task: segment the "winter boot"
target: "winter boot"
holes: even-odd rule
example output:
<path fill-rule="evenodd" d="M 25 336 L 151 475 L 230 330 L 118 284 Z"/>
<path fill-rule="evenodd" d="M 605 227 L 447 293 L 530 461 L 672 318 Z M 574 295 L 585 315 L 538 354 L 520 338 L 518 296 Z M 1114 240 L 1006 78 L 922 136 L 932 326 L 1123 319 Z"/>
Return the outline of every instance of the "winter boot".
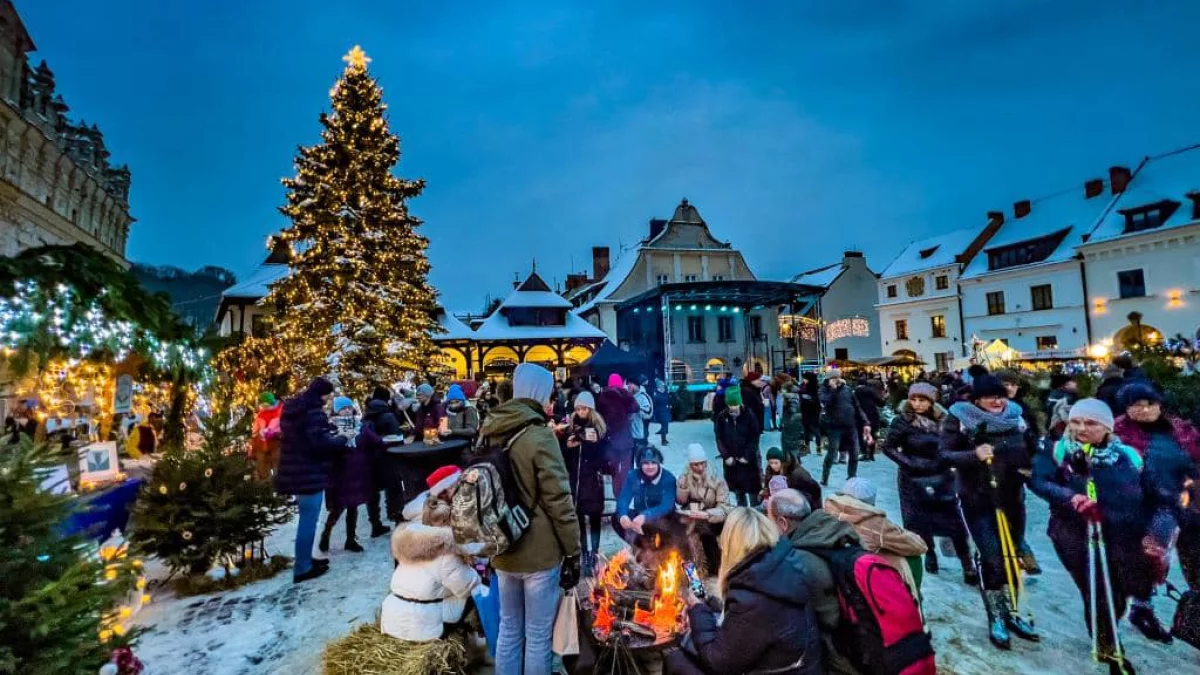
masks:
<path fill-rule="evenodd" d="M 926 573 L 936 575 L 939 571 L 939 562 L 936 553 L 930 548 L 925 557 L 924 568 Z"/>
<path fill-rule="evenodd" d="M 974 587 L 979 585 L 980 581 L 980 576 L 973 561 L 967 557 L 961 560 L 963 571 L 963 580 L 966 585 Z"/>
<path fill-rule="evenodd" d="M 318 549 L 323 553 L 327 553 L 330 548 L 330 539 L 333 527 L 333 523 L 327 520 L 326 525 L 321 534 L 318 545 Z"/>
<path fill-rule="evenodd" d="M 1163 626 L 1156 616 L 1152 606 L 1147 603 L 1135 602 L 1132 607 L 1129 618 L 1131 623 L 1148 639 L 1170 645 L 1174 641 L 1169 631 Z"/>
<path fill-rule="evenodd" d="M 1035 642 L 1040 642 L 1040 638 L 1035 628 L 1029 620 L 1021 616 L 1011 607 L 1008 589 L 1006 586 L 1002 591 L 1000 597 L 1005 625 L 1012 634 L 1024 640 Z"/>
<path fill-rule="evenodd" d="M 1106 653 L 1102 653 L 1098 656 L 1098 660 L 1102 663 L 1107 665 L 1109 670 L 1109 675 L 1137 675 L 1134 668 L 1124 655 L 1117 657 L 1113 651 L 1109 651 Z"/>
<path fill-rule="evenodd" d="M 371 538 L 377 538 L 389 534 L 391 530 L 381 522 L 373 524 L 370 534 Z"/>
<path fill-rule="evenodd" d="M 989 629 L 989 638 L 993 645 L 1002 650 L 1011 650 L 1011 639 L 1005 619 L 1004 611 L 1006 598 L 1005 591 L 985 591 L 984 597 Z"/>
<path fill-rule="evenodd" d="M 344 550 L 351 552 L 360 553 L 364 551 L 364 550 L 355 538 L 348 538 L 345 543 Z"/>
<path fill-rule="evenodd" d="M 1033 552 L 1026 542 L 1022 542 L 1018 552 L 1018 560 L 1020 568 L 1027 574 L 1033 576 L 1040 575 L 1042 570 Z"/>

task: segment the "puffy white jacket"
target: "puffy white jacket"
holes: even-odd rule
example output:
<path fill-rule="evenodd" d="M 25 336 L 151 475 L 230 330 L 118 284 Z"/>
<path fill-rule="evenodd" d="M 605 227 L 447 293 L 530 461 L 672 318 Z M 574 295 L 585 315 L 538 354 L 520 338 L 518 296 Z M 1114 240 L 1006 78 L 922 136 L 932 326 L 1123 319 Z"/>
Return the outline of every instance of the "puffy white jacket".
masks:
<path fill-rule="evenodd" d="M 433 527 L 414 522 L 401 526 L 392 537 L 392 550 L 398 564 L 392 576 L 389 595 L 383 601 L 381 616 L 381 630 L 388 635 L 410 641 L 429 641 L 441 638 L 444 623 L 453 623 L 460 620 L 471 591 L 481 582 L 478 573 L 458 555 L 450 527 Z"/>

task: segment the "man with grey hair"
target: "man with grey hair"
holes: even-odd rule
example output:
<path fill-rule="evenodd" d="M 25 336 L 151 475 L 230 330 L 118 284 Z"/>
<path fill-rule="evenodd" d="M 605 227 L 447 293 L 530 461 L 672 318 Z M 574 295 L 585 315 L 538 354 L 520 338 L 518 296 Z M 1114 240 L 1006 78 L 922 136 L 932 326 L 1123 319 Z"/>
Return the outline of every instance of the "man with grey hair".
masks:
<path fill-rule="evenodd" d="M 500 627 L 495 656 L 497 675 L 551 675 L 552 635 L 561 589 L 574 589 L 581 573 L 579 528 L 565 463 L 555 434 L 547 425 L 550 417 L 554 384 L 552 373 L 536 365 L 527 363 L 519 364 L 513 374 L 513 398 L 493 409 L 480 431 L 489 447 L 506 447 L 520 501 L 532 514 L 528 531 L 506 551 L 491 560 L 497 572 L 500 607 Z"/>
<path fill-rule="evenodd" d="M 828 564 L 814 549 L 833 549 L 851 544 L 858 545 L 859 539 L 853 527 L 838 520 L 821 509 L 814 510 L 801 493 L 789 488 L 772 495 L 767 505 L 767 514 L 782 534 L 790 540 L 804 562 L 805 582 L 819 627 L 822 647 L 822 672 L 838 675 L 859 675 L 850 660 L 840 652 L 834 641 L 834 633 L 840 622 L 840 607 L 833 575 Z"/>

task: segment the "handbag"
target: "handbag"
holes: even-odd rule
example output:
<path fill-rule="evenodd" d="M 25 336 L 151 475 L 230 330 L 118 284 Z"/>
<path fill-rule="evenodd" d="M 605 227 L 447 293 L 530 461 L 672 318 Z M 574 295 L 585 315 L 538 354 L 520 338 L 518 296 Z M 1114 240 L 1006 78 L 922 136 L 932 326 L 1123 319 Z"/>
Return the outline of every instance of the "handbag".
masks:
<path fill-rule="evenodd" d="M 1167 596 L 1176 601 L 1177 607 L 1172 624 L 1171 635 L 1200 650 L 1200 592 L 1190 589 L 1181 593 L 1174 585 L 1167 582 Z"/>
<path fill-rule="evenodd" d="M 908 476 L 914 488 L 914 493 L 918 502 L 925 504 L 943 504 L 955 502 L 956 496 L 955 478 L 948 472 L 927 476 Z"/>
<path fill-rule="evenodd" d="M 498 588 L 480 585 L 473 590 L 472 595 L 484 634 L 490 656 L 494 657 L 499 633 L 500 617 L 500 612 L 498 596 Z"/>
<path fill-rule="evenodd" d="M 578 654 L 580 650 L 579 636 L 578 607 L 576 593 L 572 590 L 563 593 L 555 620 L 553 631 L 552 652 L 561 656 Z"/>

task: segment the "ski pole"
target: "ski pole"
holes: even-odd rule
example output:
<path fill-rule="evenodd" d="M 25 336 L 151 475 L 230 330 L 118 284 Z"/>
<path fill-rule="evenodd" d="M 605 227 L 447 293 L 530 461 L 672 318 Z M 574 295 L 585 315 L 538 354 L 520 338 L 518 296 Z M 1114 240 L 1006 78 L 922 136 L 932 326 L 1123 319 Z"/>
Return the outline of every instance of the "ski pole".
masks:
<path fill-rule="evenodd" d="M 1098 591 L 1096 561 L 1096 532 L 1095 523 L 1089 522 L 1088 527 L 1089 531 L 1087 545 L 1089 582 L 1089 605 L 1091 624 L 1092 646 L 1092 655 L 1094 662 L 1099 662 L 1099 637 L 1098 633 L 1099 623 L 1097 612 L 1097 595 Z"/>
<path fill-rule="evenodd" d="M 1118 663 L 1124 663 L 1123 650 L 1117 633 L 1118 623 L 1113 600 L 1111 581 L 1106 552 L 1106 547 L 1103 536 L 1102 526 L 1100 522 L 1096 522 L 1095 525 L 1102 573 L 1106 596 L 1108 613 L 1112 630 L 1112 636 L 1114 644 L 1114 655 Z"/>

